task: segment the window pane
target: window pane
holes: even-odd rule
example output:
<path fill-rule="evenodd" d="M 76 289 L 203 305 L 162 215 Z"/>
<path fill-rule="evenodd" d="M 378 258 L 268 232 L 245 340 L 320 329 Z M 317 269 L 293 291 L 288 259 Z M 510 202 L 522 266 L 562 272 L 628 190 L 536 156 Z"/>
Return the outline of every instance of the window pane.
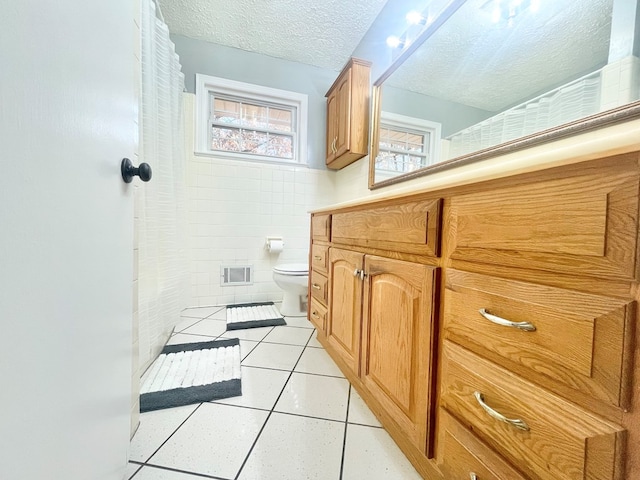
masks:
<path fill-rule="evenodd" d="M 243 147 L 242 152 L 247 153 L 261 153 L 268 141 L 268 137 L 267 133 L 256 131 L 246 130 L 242 130 L 243 137 L 244 143 Z"/>
<path fill-rule="evenodd" d="M 212 117 L 215 121 L 223 123 L 239 125 L 240 123 L 240 103 L 235 101 L 216 98 L 214 100 L 214 109 Z"/>
<path fill-rule="evenodd" d="M 242 136 L 239 129 L 233 128 L 227 128 L 214 126 L 212 129 L 212 137 L 211 146 L 212 150 L 222 150 L 236 152 L 242 151 Z"/>
<path fill-rule="evenodd" d="M 242 106 L 242 120 L 243 126 L 251 127 L 256 128 L 268 128 L 268 122 L 267 107 L 263 106 L 248 104 L 244 103 Z"/>
<path fill-rule="evenodd" d="M 273 130 L 288 132 L 293 132 L 293 127 L 292 110 L 285 110 L 271 107 L 269 110 L 269 128 Z"/>
<path fill-rule="evenodd" d="M 289 136 L 271 134 L 269 140 L 266 155 L 289 159 L 293 159 L 293 138 Z"/>

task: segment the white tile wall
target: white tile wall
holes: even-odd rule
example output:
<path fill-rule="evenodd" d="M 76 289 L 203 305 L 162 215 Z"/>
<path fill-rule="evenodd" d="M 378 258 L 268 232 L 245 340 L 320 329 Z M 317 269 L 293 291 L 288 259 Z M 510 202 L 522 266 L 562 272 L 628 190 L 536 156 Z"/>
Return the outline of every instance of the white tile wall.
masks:
<path fill-rule="evenodd" d="M 610 109 L 638 100 L 639 96 L 640 63 L 640 59 L 634 56 L 630 56 L 604 66 L 602 73 L 602 79 L 601 104 L 602 110 Z"/>
<path fill-rule="evenodd" d="M 311 169 L 304 167 L 215 158 L 195 155 L 191 146 L 187 151 L 187 188 L 189 237 L 190 283 L 188 306 L 199 306 L 260 301 L 281 301 L 282 293 L 272 280 L 272 267 L 278 263 L 307 262 L 309 243 L 309 210 L 334 203 L 334 172 Z M 254 283 L 248 286 L 221 287 L 220 265 L 253 265 Z M 193 110 L 194 94 L 185 94 L 186 137 L 190 143 L 193 138 Z M 264 247 L 268 236 L 283 237 L 285 245 L 283 252 L 277 255 L 268 253 Z"/>

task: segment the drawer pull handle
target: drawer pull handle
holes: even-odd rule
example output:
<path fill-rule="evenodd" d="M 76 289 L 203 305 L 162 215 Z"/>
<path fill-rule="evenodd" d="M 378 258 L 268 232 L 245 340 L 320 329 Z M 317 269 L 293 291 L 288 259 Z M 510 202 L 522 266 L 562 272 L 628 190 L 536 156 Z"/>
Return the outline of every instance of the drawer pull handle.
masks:
<path fill-rule="evenodd" d="M 529 431 L 529 427 L 523 420 L 519 419 L 510 419 L 506 417 L 497 411 L 493 409 L 484 402 L 483 397 L 481 393 L 475 390 L 474 395 L 477 401 L 484 410 L 493 418 L 502 422 L 507 423 L 521 430 Z"/>
<path fill-rule="evenodd" d="M 314 259 L 319 261 L 323 259 L 322 258 L 320 255 L 314 255 Z"/>
<path fill-rule="evenodd" d="M 532 323 L 528 322 L 514 322 L 494 315 L 489 313 L 486 309 L 483 308 L 478 311 L 483 317 L 493 323 L 500 325 L 519 329 L 524 331 L 531 332 L 536 330 L 536 327 Z"/>
<path fill-rule="evenodd" d="M 317 290 L 321 290 L 321 286 L 315 283 L 313 285 L 312 283 L 312 288 L 316 289 Z"/>

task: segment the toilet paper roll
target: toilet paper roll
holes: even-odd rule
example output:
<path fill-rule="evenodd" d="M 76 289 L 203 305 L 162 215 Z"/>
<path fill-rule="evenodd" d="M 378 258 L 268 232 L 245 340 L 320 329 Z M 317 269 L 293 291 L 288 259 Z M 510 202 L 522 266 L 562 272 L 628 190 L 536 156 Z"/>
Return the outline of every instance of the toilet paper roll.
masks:
<path fill-rule="evenodd" d="M 282 240 L 269 240 L 268 245 L 267 243 L 267 248 L 270 253 L 278 253 L 282 252 L 284 244 Z"/>

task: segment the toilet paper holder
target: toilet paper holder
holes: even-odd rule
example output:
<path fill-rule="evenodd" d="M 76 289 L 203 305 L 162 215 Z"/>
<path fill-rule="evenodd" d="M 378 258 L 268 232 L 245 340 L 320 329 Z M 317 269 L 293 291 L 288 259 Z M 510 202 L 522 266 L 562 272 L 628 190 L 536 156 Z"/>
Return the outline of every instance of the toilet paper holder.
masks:
<path fill-rule="evenodd" d="M 284 244 L 283 237 L 266 237 L 265 249 L 271 253 L 279 253 L 282 251 Z"/>

